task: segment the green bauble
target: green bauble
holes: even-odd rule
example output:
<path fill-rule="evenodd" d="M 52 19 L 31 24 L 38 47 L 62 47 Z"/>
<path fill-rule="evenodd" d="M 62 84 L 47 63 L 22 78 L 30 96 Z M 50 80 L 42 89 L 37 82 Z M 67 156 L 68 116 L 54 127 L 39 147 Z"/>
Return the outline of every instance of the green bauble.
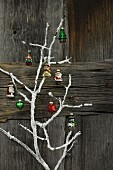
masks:
<path fill-rule="evenodd" d="M 60 42 L 66 42 L 67 37 L 65 32 L 64 28 L 61 28 L 59 34 L 59 38 Z"/>
<path fill-rule="evenodd" d="M 17 103 L 16 101 L 16 106 L 20 111 L 24 106 L 24 105 L 23 101 L 19 100 L 18 101 Z"/>

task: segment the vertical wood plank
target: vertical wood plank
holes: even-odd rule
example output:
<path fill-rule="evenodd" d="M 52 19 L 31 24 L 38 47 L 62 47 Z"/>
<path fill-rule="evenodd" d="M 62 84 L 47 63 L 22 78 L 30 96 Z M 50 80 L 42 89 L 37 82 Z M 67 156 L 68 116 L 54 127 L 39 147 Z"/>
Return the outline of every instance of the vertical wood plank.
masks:
<path fill-rule="evenodd" d="M 78 169 L 76 170 L 81 170 L 81 134 L 75 141 L 75 143 L 73 147 L 68 153 L 65 160 L 65 170 L 73 170 Z M 75 136 L 73 135 L 75 134 L 79 131 L 81 131 L 81 124 L 82 124 L 81 120 L 81 116 L 76 115 L 78 116 L 76 116 L 77 126 L 75 128 L 71 129 L 70 129 L 66 126 L 66 131 L 69 132 L 71 130 L 72 130 L 72 135 L 71 137 Z"/>
<path fill-rule="evenodd" d="M 82 62 L 90 61 L 94 62 L 95 61 L 102 61 L 106 59 L 107 58 L 113 58 L 113 52 L 112 48 L 113 40 L 113 32 L 112 34 L 113 24 L 112 20 L 113 16 L 113 1 L 109 0 L 88 0 L 84 1 L 80 0 L 81 1 L 75 0 L 68 0 L 68 17 L 69 29 L 70 41 L 69 39 L 70 54 L 73 58 L 74 63 L 75 62 L 84 61 Z"/>
<path fill-rule="evenodd" d="M 4 135 L 5 134 L 0 133 L 0 168 L 2 170 L 10 170 L 8 169 L 16 170 L 32 170 L 37 169 L 42 170 L 42 168 L 38 162 L 23 148 L 18 144 L 16 142 L 12 141 Z M 19 127 L 18 123 L 20 123 L 27 127 L 29 127 L 29 121 L 27 120 L 10 120 L 6 123 L 1 123 L 0 126 L 1 127 L 6 130 L 10 132 L 13 136 L 14 135 L 25 143 L 27 143 L 30 148 L 33 148 L 32 137 L 29 133 L 25 131 L 20 127 Z"/>
<path fill-rule="evenodd" d="M 9 170 L 9 166 L 11 170 L 20 170 L 18 169 L 25 170 L 35 170 L 33 169 L 43 170 L 44 168 L 36 161 L 34 157 L 33 157 L 24 149 L 18 144 L 11 140 L 1 133 L 0 134 L 0 164 L 1 170 Z M 1 123 L 0 126 L 1 127 L 24 142 L 24 143 L 28 144 L 28 146 L 34 150 L 33 147 L 32 135 L 30 134 L 20 127 L 19 127 L 18 123 L 20 123 L 27 127 L 30 127 L 30 123 L 29 120 L 10 120 L 6 123 Z M 65 118 L 63 117 L 59 117 L 61 118 L 56 118 L 48 127 L 49 134 L 50 136 L 50 140 L 53 147 L 62 145 L 65 140 Z M 47 143 L 43 141 L 38 141 L 39 143 L 39 147 L 41 154 L 45 160 L 49 165 L 51 169 L 53 169 L 60 158 L 62 154 L 62 150 L 55 151 L 53 152 L 48 149 L 47 148 Z M 43 138 L 43 134 L 40 128 L 38 131 L 38 135 L 42 136 Z M 63 162 L 60 167 L 59 170 L 64 170 L 64 162 Z"/>
<path fill-rule="evenodd" d="M 62 13 L 64 7 L 63 0 L 61 0 L 54 2 L 51 0 L 42 1 L 32 0 L 33 1 L 27 0 L 23 0 L 25 1 L 19 0 L 8 0 L 10 1 L 4 0 L 0 0 L 0 31 L 0 50 L 1 54 L 0 57 L 0 61 L 5 62 L 24 62 L 24 60 L 27 54 L 27 50 L 31 48 L 32 52 L 33 62 L 39 62 L 40 48 L 35 47 L 31 46 L 28 45 L 30 42 L 35 43 L 43 44 L 44 42 L 44 38 L 46 26 L 46 22 L 48 22 L 50 26 L 49 30 L 48 39 L 48 46 L 52 39 L 52 38 L 55 34 L 59 23 L 62 17 L 63 11 Z M 56 42 L 53 47 L 52 54 L 53 57 L 56 57 L 56 60 L 63 59 L 63 48 L 67 49 L 67 45 L 66 47 L 59 43 L 58 36 Z M 26 41 L 27 45 L 23 45 L 21 41 Z M 47 51 L 45 51 L 45 56 L 47 53 Z"/>
<path fill-rule="evenodd" d="M 48 128 L 48 132 L 50 136 L 50 141 L 52 146 L 55 147 L 59 146 L 63 144 L 64 144 L 65 138 L 65 117 L 57 117 L 59 118 L 54 119 L 54 121 L 49 124 Z M 58 150 L 53 152 L 48 149 L 47 150 L 47 146 L 45 142 L 44 151 L 44 157 L 46 157 L 46 159 L 49 165 L 50 165 L 50 169 L 54 169 L 54 168 L 58 161 L 61 157 L 63 150 L 64 149 Z M 59 169 L 60 170 L 65 170 L 64 167 L 64 161 L 63 161 L 60 166 Z"/>
<path fill-rule="evenodd" d="M 113 149 L 112 147 L 113 141 L 113 115 L 109 114 L 102 114 L 104 115 L 90 116 L 83 116 L 83 121 L 82 142 L 82 151 L 83 149 L 82 156 L 83 159 L 82 164 L 82 169 L 93 170 L 105 170 L 112 169 L 113 167 L 112 157 L 111 157 Z"/>

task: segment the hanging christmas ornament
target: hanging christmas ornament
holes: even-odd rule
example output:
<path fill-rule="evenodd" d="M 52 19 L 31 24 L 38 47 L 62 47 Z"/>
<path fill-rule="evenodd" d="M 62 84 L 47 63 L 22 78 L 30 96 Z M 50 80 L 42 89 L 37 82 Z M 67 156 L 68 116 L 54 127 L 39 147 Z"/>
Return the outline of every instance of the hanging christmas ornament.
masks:
<path fill-rule="evenodd" d="M 18 101 L 17 103 L 16 101 L 16 106 L 20 111 L 24 106 L 24 105 L 23 101 L 19 100 Z"/>
<path fill-rule="evenodd" d="M 50 77 L 51 76 L 51 72 L 50 67 L 48 63 L 46 63 L 45 62 L 44 67 L 43 77 Z"/>
<path fill-rule="evenodd" d="M 28 50 L 28 55 L 25 59 L 25 62 L 27 66 L 31 66 L 32 64 L 32 63 L 31 50 Z"/>
<path fill-rule="evenodd" d="M 47 111 L 51 113 L 56 112 L 56 106 L 52 103 L 54 102 L 49 102 L 49 104 L 47 108 Z"/>
<path fill-rule="evenodd" d="M 61 74 L 60 69 L 57 69 L 56 73 L 55 74 L 55 78 L 54 78 L 56 82 L 57 85 L 61 84 L 62 80 L 62 72 Z"/>
<path fill-rule="evenodd" d="M 14 88 L 14 86 L 11 80 L 8 85 L 7 91 L 7 95 L 6 96 L 10 98 L 14 98 L 14 92 L 15 94 Z"/>
<path fill-rule="evenodd" d="M 73 113 L 70 113 L 69 117 L 68 115 L 68 121 L 67 126 L 70 127 L 76 127 L 77 125 L 77 123 L 75 117 Z"/>
<path fill-rule="evenodd" d="M 66 42 L 67 37 L 65 31 L 63 27 L 60 29 L 59 35 L 59 39 L 60 43 L 62 43 Z"/>

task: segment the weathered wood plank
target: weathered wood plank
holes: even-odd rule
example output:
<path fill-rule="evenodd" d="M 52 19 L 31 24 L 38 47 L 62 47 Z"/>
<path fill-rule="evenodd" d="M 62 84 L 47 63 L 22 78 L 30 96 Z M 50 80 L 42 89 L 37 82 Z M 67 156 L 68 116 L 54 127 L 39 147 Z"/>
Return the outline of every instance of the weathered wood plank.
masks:
<path fill-rule="evenodd" d="M 72 149 L 73 150 L 70 150 L 67 154 L 65 161 L 65 170 L 73 170 L 78 169 L 76 170 L 81 170 L 81 144 L 82 136 L 80 135 L 76 140 L 74 145 Z M 76 118 L 77 124 L 76 128 L 73 128 L 72 131 L 72 137 L 76 132 L 81 131 L 82 122 L 81 120 L 81 116 L 78 116 L 77 114 Z M 66 132 L 70 130 L 67 126 L 66 128 Z"/>
<path fill-rule="evenodd" d="M 110 62 L 92 63 L 79 63 L 75 65 L 63 65 L 61 68 L 63 76 L 63 81 L 61 85 L 56 85 L 54 79 L 54 74 L 58 66 L 53 66 L 52 69 L 52 74 L 51 78 L 46 79 L 46 80 L 39 95 L 38 96 L 36 103 L 36 116 L 37 118 L 42 117 L 49 117 L 52 115 L 47 113 L 47 107 L 50 101 L 52 100 L 58 108 L 59 104 L 58 101 L 56 101 L 49 96 L 48 97 L 48 92 L 53 92 L 54 96 L 63 98 L 65 91 L 64 85 L 68 85 L 68 74 L 71 73 L 72 75 L 72 85 L 67 96 L 66 100 L 66 104 L 73 105 L 77 104 L 92 103 L 92 107 L 82 107 L 79 109 L 64 109 L 60 115 L 64 116 L 68 115 L 70 111 L 73 111 L 77 113 L 82 115 L 85 114 L 94 114 L 109 112 L 113 113 L 113 106 L 112 102 L 113 90 L 113 81 L 112 77 L 113 73 L 113 65 L 111 61 Z M 10 80 L 9 76 L 6 75 L 0 72 L 0 106 L 1 104 L 0 111 L 0 117 L 4 120 L 7 116 L 8 119 L 13 119 L 20 118 L 29 119 L 30 104 L 29 106 L 29 104 L 25 102 L 25 106 L 22 111 L 19 111 L 15 106 L 16 101 L 23 98 L 16 93 L 14 99 L 10 99 L 6 97 L 7 87 L 7 85 Z M 4 69 L 14 73 L 18 78 L 32 89 L 33 89 L 34 84 L 34 80 L 36 72 L 36 66 L 28 67 L 23 64 L 18 65 L 18 64 L 11 65 L 7 64 L 0 65 L 3 69 Z M 29 98 L 32 97 L 28 93 L 22 86 L 18 85 L 17 86 L 20 91 L 25 93 Z M 41 81 L 42 77 L 42 70 L 39 78 L 38 83 Z"/>
<path fill-rule="evenodd" d="M 10 170 L 8 169 L 16 170 L 14 169 L 19 170 L 19 169 L 24 170 L 26 169 L 31 170 L 37 169 L 42 170 L 42 168 L 40 165 L 26 150 L 16 143 L 12 141 L 1 133 L 0 134 L 0 169 L 3 170 Z M 32 138 L 31 134 L 30 134 L 22 129 L 23 128 L 19 127 L 18 123 L 20 123 L 28 127 L 29 127 L 29 121 L 23 120 L 11 120 L 4 124 L 1 123 L 0 126 L 1 127 L 6 130 L 20 139 L 24 142 L 27 143 L 30 148 L 33 148 Z"/>
<path fill-rule="evenodd" d="M 11 170 L 20 170 L 18 169 L 25 170 L 35 170 L 33 169 L 43 170 L 42 166 L 24 149 L 21 146 L 14 142 L 9 139 L 1 133 L 0 134 L 0 169 L 3 170 L 9 170 L 9 166 Z M 30 148 L 34 148 L 33 147 L 32 135 L 27 132 L 20 127 L 19 127 L 18 123 L 20 123 L 29 128 L 30 126 L 30 122 L 27 120 L 9 120 L 8 122 L 4 124 L 0 123 L 0 127 L 1 127 L 6 130 L 10 131 L 10 133 L 14 135 L 18 138 L 22 140 L 23 142 L 27 143 Z M 64 143 L 65 137 L 65 118 L 63 117 L 59 117 L 61 118 L 56 118 L 48 127 L 48 131 L 50 135 L 50 139 L 52 146 L 59 146 Z M 41 154 L 45 160 L 49 165 L 51 168 L 52 170 L 60 158 L 62 153 L 62 150 L 52 152 L 47 149 L 47 145 L 46 142 L 42 141 L 38 141 L 39 143 L 39 148 L 41 152 Z M 59 170 L 64 170 L 64 162 L 63 162 L 60 167 Z M 41 129 L 38 129 L 38 135 L 43 136 Z M 57 139 L 56 137 L 57 135 Z"/>
<path fill-rule="evenodd" d="M 62 18 L 63 5 L 63 1 L 61 0 L 55 2 L 51 0 L 41 0 L 43 1 L 31 0 L 33 1 L 27 0 L 22 1 L 20 0 L 8 0 L 10 1 L 4 0 L 0 0 L 0 52 L 1 50 L 0 57 L 0 61 L 3 62 L 24 62 L 25 58 L 27 55 L 27 50 L 29 49 L 32 51 L 33 63 L 38 63 L 39 61 L 40 52 L 40 48 L 29 46 L 29 43 L 35 43 L 44 44 L 44 38 L 46 26 L 47 21 L 50 25 L 49 29 L 48 36 L 48 46 L 52 38 L 55 34 L 57 28 L 61 18 Z M 52 51 L 52 56 L 56 57 L 58 59 L 56 60 L 63 59 L 63 47 L 65 51 L 65 47 L 64 45 L 59 43 L 58 36 L 56 42 Z M 23 45 L 21 41 L 26 41 L 28 45 Z M 45 55 L 47 55 L 47 51 L 45 51 Z M 67 28 L 67 23 L 66 26 Z"/>
<path fill-rule="evenodd" d="M 84 167 L 84 169 L 91 170 L 99 170 L 104 169 L 104 170 L 113 168 L 112 154 L 113 148 L 112 149 L 113 139 L 113 134 L 113 115 L 109 114 L 99 114 L 101 115 L 91 116 L 83 116 L 83 123 L 81 131 L 82 131 L 82 153 L 82 167 Z"/>
<path fill-rule="evenodd" d="M 72 56 L 74 62 L 82 61 L 86 62 L 91 61 L 102 61 L 107 58 L 113 58 L 113 53 L 112 46 L 113 42 L 112 35 L 113 24 L 112 20 L 113 16 L 113 1 L 111 0 L 88 0 L 84 1 L 80 0 L 68 0 L 68 4 L 67 6 L 68 10 L 68 14 L 69 34 L 69 38 L 70 56 Z"/>

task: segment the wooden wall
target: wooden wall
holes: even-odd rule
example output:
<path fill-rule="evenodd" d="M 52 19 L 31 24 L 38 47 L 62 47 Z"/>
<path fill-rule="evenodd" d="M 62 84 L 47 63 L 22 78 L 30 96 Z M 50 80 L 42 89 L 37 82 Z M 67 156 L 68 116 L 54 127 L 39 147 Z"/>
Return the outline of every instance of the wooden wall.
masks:
<path fill-rule="evenodd" d="M 112 77 L 113 73 L 113 63 L 77 63 L 77 61 L 102 61 L 106 59 L 112 58 L 112 41 L 113 16 L 112 12 L 113 4 L 113 0 L 74 0 L 68 0 L 68 5 L 66 6 L 66 0 L 53 1 L 51 0 L 43 0 L 39 1 L 35 0 L 0 0 L 0 62 L 11 62 L 10 66 L 6 64 L 0 64 L 0 68 L 2 66 L 12 72 L 16 72 L 17 76 L 32 88 L 33 86 L 31 81 L 34 77 L 39 59 L 39 49 L 34 47 L 22 45 L 21 41 L 24 40 L 29 44 L 30 42 L 43 44 L 46 22 L 50 24 L 48 42 L 50 42 L 55 32 L 60 20 L 65 12 L 66 18 L 64 25 L 68 34 L 68 25 L 69 27 L 69 32 L 67 44 L 60 44 L 57 39 L 51 54 L 56 57 L 57 60 L 65 58 L 66 55 L 72 57 L 72 61 L 77 64 L 73 67 L 67 65 L 63 66 L 62 70 L 64 77 L 64 82 L 68 84 L 68 75 L 69 73 L 73 74 L 73 81 L 71 90 L 67 99 L 67 102 L 74 104 L 78 101 L 78 103 L 90 102 L 94 103 L 92 107 L 84 107 L 80 109 L 72 110 L 77 116 L 78 126 L 73 131 L 73 135 L 76 131 L 81 130 L 82 134 L 77 140 L 72 151 L 67 155 L 59 170 L 113 170 L 113 164 L 112 158 L 113 148 L 112 146 L 113 142 L 113 105 L 112 99 L 113 93 L 113 81 Z M 9 101 L 6 97 L 7 84 L 9 80 L 5 75 L 0 74 L 0 120 L 3 122 L 8 118 L 9 119 L 6 123 L 0 123 L 0 127 L 4 128 L 14 134 L 25 142 L 31 147 L 33 146 L 31 135 L 27 133 L 17 125 L 20 123 L 28 127 L 30 123 L 29 116 L 29 106 L 26 102 L 24 109 L 20 111 L 15 110 L 15 101 L 19 99 L 19 95 L 16 94 L 15 100 Z M 24 149 L 17 144 L 9 140 L 7 137 L 0 133 L 0 170 L 25 170 L 43 170 L 43 168 Z M 69 110 L 64 110 L 60 116 L 56 118 L 54 122 L 48 128 L 51 135 L 51 140 L 55 146 L 55 144 L 59 145 L 64 142 L 68 130 L 66 124 L 66 116 L 69 112 Z M 46 143 L 40 142 L 40 149 L 43 156 L 52 169 L 60 156 L 62 151 L 53 154 L 46 149 Z M 42 94 L 40 96 L 42 100 L 45 96 L 44 104 L 39 100 L 40 108 L 45 109 L 49 100 L 45 94 L 49 89 L 56 92 L 64 92 L 63 87 L 64 83 L 59 89 L 54 85 L 54 81 L 50 79 L 43 90 Z M 29 70 L 23 63 L 28 49 L 32 49 L 33 65 Z M 35 117 L 44 122 L 50 115 L 46 114 L 42 115 L 42 110 L 37 107 L 36 108 L 39 114 Z M 38 133 L 42 136 L 42 132 L 39 129 Z M 18 88 L 23 91 L 22 86 Z M 55 66 L 52 72 L 55 72 Z M 59 138 L 55 139 L 57 135 Z"/>
<path fill-rule="evenodd" d="M 36 63 L 39 61 L 40 49 L 40 48 L 33 47 L 29 46 L 29 43 L 34 43 L 43 44 L 44 42 L 44 38 L 46 26 L 47 21 L 49 25 L 50 25 L 48 35 L 48 47 L 56 31 L 56 30 L 60 22 L 60 20 L 63 16 L 65 13 L 66 17 L 64 24 L 68 25 L 67 24 L 67 18 L 66 1 L 60 0 L 54 2 L 51 0 L 43 0 L 39 1 L 35 0 L 0 0 L 0 61 L 3 62 L 24 62 L 27 52 L 28 49 L 31 49 L 32 51 L 33 62 Z M 56 42 L 52 51 L 52 56 L 56 57 L 56 60 L 62 59 L 64 54 L 68 55 L 68 42 L 64 45 L 59 44 L 58 36 Z M 21 41 L 26 41 L 28 45 L 23 45 Z M 66 26 L 66 30 L 68 33 L 68 26 Z M 45 52 L 45 55 L 47 55 L 47 52 Z"/>
<path fill-rule="evenodd" d="M 70 51 L 69 49 L 70 55 L 71 56 L 72 56 L 74 62 L 79 61 L 77 62 L 96 61 L 102 61 L 109 58 L 113 58 L 113 7 L 113 1 L 111 0 L 68 0 L 68 12 L 69 34 L 70 38 L 69 43 Z"/>
<path fill-rule="evenodd" d="M 63 81 L 61 85 L 55 85 L 53 77 L 55 71 L 58 66 L 52 66 L 52 77 L 46 80 L 41 92 L 37 97 L 36 106 L 36 112 L 35 117 L 40 121 L 45 121 L 52 115 L 47 113 L 47 106 L 51 98 L 46 94 L 51 90 L 55 96 L 63 97 L 64 91 L 64 85 L 68 85 L 68 74 L 71 73 L 72 75 L 72 85 L 67 96 L 66 103 L 73 105 L 78 104 L 82 104 L 91 102 L 93 104 L 92 107 L 84 107 L 73 109 L 67 109 L 63 110 L 59 116 L 48 126 L 48 130 L 50 135 L 50 139 L 53 146 L 58 146 L 64 143 L 67 134 L 69 130 L 66 123 L 66 117 L 70 112 L 74 112 L 76 116 L 77 123 L 77 127 L 73 131 L 73 135 L 80 130 L 82 134 L 78 137 L 74 146 L 72 150 L 67 154 L 66 158 L 60 166 L 59 170 L 111 170 L 113 167 L 112 155 L 113 149 L 112 145 L 113 143 L 113 103 L 112 99 L 113 93 L 113 61 L 108 62 L 96 63 L 76 63 L 76 65 L 63 65 L 61 68 L 63 75 Z M 10 79 L 6 74 L 0 73 L 0 120 L 1 122 L 7 119 L 10 119 L 5 123 L 0 123 L 0 127 L 1 127 L 17 137 L 30 146 L 29 147 L 33 148 L 32 136 L 18 125 L 19 122 L 25 126 L 30 127 L 30 106 L 25 101 L 25 106 L 22 110 L 18 110 L 15 105 L 17 100 L 21 98 L 16 92 L 14 99 L 10 99 L 6 97 L 7 85 Z M 32 170 L 36 169 L 43 170 L 42 166 L 40 166 L 34 158 L 20 146 L 6 137 L 6 136 L 0 133 L 0 166 L 1 170 L 9 170 L 9 166 L 13 170 L 17 169 L 26 170 Z M 33 89 L 34 80 L 34 76 L 32 76 L 36 71 L 36 66 L 27 67 L 23 64 L 19 65 L 14 63 L 11 64 L 0 64 L 0 68 L 1 67 L 10 71 L 14 72 L 17 77 L 32 89 Z M 62 150 L 57 152 L 50 152 L 47 148 L 46 142 L 38 141 L 40 150 L 43 157 L 49 164 L 52 170 L 61 155 Z M 38 129 L 38 135 L 43 136 L 41 129 Z M 18 86 L 19 91 L 23 92 L 24 89 L 20 86 Z M 54 100 L 54 102 L 58 109 L 58 102 Z M 27 96 L 30 97 L 28 93 L 24 91 Z M 42 78 L 41 74 L 39 80 Z"/>

